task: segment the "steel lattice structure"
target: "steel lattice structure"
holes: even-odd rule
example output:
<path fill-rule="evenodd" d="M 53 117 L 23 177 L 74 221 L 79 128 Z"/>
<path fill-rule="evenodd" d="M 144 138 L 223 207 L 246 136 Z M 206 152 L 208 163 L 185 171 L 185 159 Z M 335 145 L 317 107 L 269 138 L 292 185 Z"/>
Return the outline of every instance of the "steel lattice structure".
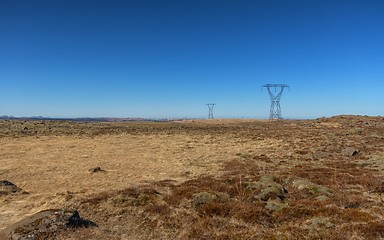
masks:
<path fill-rule="evenodd" d="M 261 87 L 263 88 L 267 88 L 271 101 L 270 114 L 269 119 L 272 120 L 278 120 L 283 119 L 282 117 L 280 104 L 280 100 L 282 95 L 285 88 L 290 88 L 288 85 L 284 84 L 267 84 Z M 275 93 L 277 93 L 277 95 L 274 94 L 271 89 L 275 88 Z"/>
<path fill-rule="evenodd" d="M 213 115 L 213 107 L 217 104 L 212 103 L 208 103 L 207 105 L 209 110 L 208 119 L 213 119 L 214 118 Z"/>

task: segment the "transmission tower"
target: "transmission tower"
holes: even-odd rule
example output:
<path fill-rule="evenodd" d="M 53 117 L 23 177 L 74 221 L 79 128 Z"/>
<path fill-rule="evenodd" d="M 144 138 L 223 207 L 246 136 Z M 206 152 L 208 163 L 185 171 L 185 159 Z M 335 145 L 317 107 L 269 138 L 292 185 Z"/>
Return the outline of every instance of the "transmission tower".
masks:
<path fill-rule="evenodd" d="M 278 120 L 283 119 L 281 113 L 280 100 L 284 90 L 286 88 L 290 89 L 291 88 L 287 85 L 283 84 L 267 84 L 261 87 L 263 88 L 267 88 L 271 101 L 270 114 L 269 119 L 272 120 Z M 274 87 L 274 92 L 278 94 L 276 96 L 271 89 L 273 89 Z"/>
<path fill-rule="evenodd" d="M 214 118 L 213 115 L 213 107 L 216 105 L 213 103 L 208 103 L 207 105 L 209 110 L 208 119 L 213 119 Z"/>

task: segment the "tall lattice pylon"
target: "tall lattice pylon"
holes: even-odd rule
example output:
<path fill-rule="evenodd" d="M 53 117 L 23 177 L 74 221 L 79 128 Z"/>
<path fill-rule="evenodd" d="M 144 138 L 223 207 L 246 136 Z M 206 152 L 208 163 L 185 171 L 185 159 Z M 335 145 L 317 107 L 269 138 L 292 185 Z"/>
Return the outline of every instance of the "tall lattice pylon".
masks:
<path fill-rule="evenodd" d="M 270 114 L 269 119 L 272 120 L 278 120 L 283 119 L 282 117 L 280 104 L 280 100 L 282 95 L 285 88 L 290 88 L 288 85 L 284 84 L 267 84 L 261 87 L 263 88 L 267 88 L 271 101 Z M 278 94 L 276 96 L 271 89 L 273 89 L 276 91 L 274 92 Z"/>
<path fill-rule="evenodd" d="M 214 118 L 213 115 L 213 107 L 217 104 L 212 103 L 208 103 L 207 105 L 209 110 L 208 119 L 213 119 Z"/>

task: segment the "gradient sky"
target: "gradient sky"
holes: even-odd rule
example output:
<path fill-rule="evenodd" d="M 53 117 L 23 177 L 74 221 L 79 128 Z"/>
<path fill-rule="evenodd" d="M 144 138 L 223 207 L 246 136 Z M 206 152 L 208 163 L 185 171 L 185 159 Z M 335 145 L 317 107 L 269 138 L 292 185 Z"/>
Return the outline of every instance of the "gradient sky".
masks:
<path fill-rule="evenodd" d="M 282 113 L 284 118 L 312 118 L 343 114 L 384 115 L 384 1 L 380 0 L 263 0 L 116 0 L 112 1 L 90 0 L 0 0 L 0 115 L 62 117 L 150 117 L 154 118 L 207 117 L 208 111 L 206 103 L 217 103 L 214 111 L 215 117 L 235 117 L 268 118 L 270 103 L 267 91 L 261 91 L 261 86 L 267 83 L 284 83 L 290 85 L 290 92 L 285 92 L 281 100 Z"/>

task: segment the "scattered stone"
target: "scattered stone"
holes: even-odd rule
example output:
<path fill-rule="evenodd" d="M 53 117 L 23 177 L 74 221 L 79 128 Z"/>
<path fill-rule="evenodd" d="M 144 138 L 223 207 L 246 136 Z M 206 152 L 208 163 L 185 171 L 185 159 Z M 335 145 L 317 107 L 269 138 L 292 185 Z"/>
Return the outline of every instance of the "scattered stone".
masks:
<path fill-rule="evenodd" d="M 285 193 L 287 193 L 286 189 L 284 187 L 280 186 L 271 186 L 262 190 L 256 197 L 256 198 L 261 200 L 263 201 L 267 201 L 271 199 L 277 199 L 284 200 L 285 198 Z"/>
<path fill-rule="evenodd" d="M 211 193 L 207 192 L 199 192 L 201 193 L 194 194 L 192 202 L 193 204 L 193 206 L 197 207 L 211 202 L 215 201 L 217 198 L 216 194 Z"/>
<path fill-rule="evenodd" d="M 362 125 L 363 127 L 367 127 L 378 126 L 379 125 L 378 122 L 372 121 L 365 121 L 367 122 L 363 122 Z"/>
<path fill-rule="evenodd" d="M 23 193 L 27 193 L 22 190 L 22 189 L 18 187 L 14 184 L 11 182 L 7 180 L 0 180 L 0 195 L 6 195 L 14 193 L 22 192 Z"/>
<path fill-rule="evenodd" d="M 306 191 L 311 194 L 320 194 L 329 196 L 332 195 L 332 191 L 328 187 L 319 185 L 313 183 L 308 180 L 304 179 L 295 179 L 292 183 L 292 187 L 293 187 L 299 190 L 303 190 Z"/>
<path fill-rule="evenodd" d="M 275 181 L 278 181 L 277 177 L 276 177 L 272 175 L 262 176 L 259 182 L 249 183 L 248 184 L 246 188 L 256 190 L 260 190 L 260 192 L 256 195 L 256 199 L 259 199 L 263 201 L 267 201 L 270 199 L 277 199 L 282 200 L 286 199 L 285 194 L 289 192 L 279 183 Z"/>
<path fill-rule="evenodd" d="M 80 218 L 79 214 L 76 210 L 58 209 L 54 209 L 52 210 L 46 210 L 39 212 L 24 219 L 6 228 L 0 232 L 0 239 L 30 240 L 39 239 L 55 239 L 56 234 L 61 231 L 64 231 L 68 229 L 82 227 L 87 227 L 98 226 L 94 222 L 84 219 Z"/>
<path fill-rule="evenodd" d="M 274 212 L 279 211 L 283 209 L 288 205 L 284 203 L 284 199 L 286 198 L 285 194 L 288 193 L 284 186 L 275 181 L 278 181 L 277 177 L 270 175 L 261 177 L 260 182 L 248 183 L 247 188 L 253 190 L 261 190 L 255 197 L 255 198 L 266 202 L 265 208 L 270 211 Z"/>
<path fill-rule="evenodd" d="M 96 226 L 98 225 L 89 220 L 81 218 L 77 210 L 75 210 L 73 214 L 68 220 L 66 223 L 66 226 L 69 227 L 74 228 L 83 227 L 87 228 L 91 226 Z"/>
<path fill-rule="evenodd" d="M 105 172 L 106 171 L 100 168 L 102 167 L 98 166 L 96 167 L 90 168 L 88 171 L 91 173 L 101 172 Z"/>
<path fill-rule="evenodd" d="M 194 207 L 198 207 L 215 201 L 220 202 L 227 201 L 230 199 L 229 195 L 225 193 L 220 193 L 201 192 L 193 195 L 192 204 Z"/>
<path fill-rule="evenodd" d="M 345 148 L 342 152 L 343 155 L 347 157 L 349 157 L 356 156 L 359 152 L 359 150 L 355 148 L 351 147 L 346 147 L 348 148 Z"/>

